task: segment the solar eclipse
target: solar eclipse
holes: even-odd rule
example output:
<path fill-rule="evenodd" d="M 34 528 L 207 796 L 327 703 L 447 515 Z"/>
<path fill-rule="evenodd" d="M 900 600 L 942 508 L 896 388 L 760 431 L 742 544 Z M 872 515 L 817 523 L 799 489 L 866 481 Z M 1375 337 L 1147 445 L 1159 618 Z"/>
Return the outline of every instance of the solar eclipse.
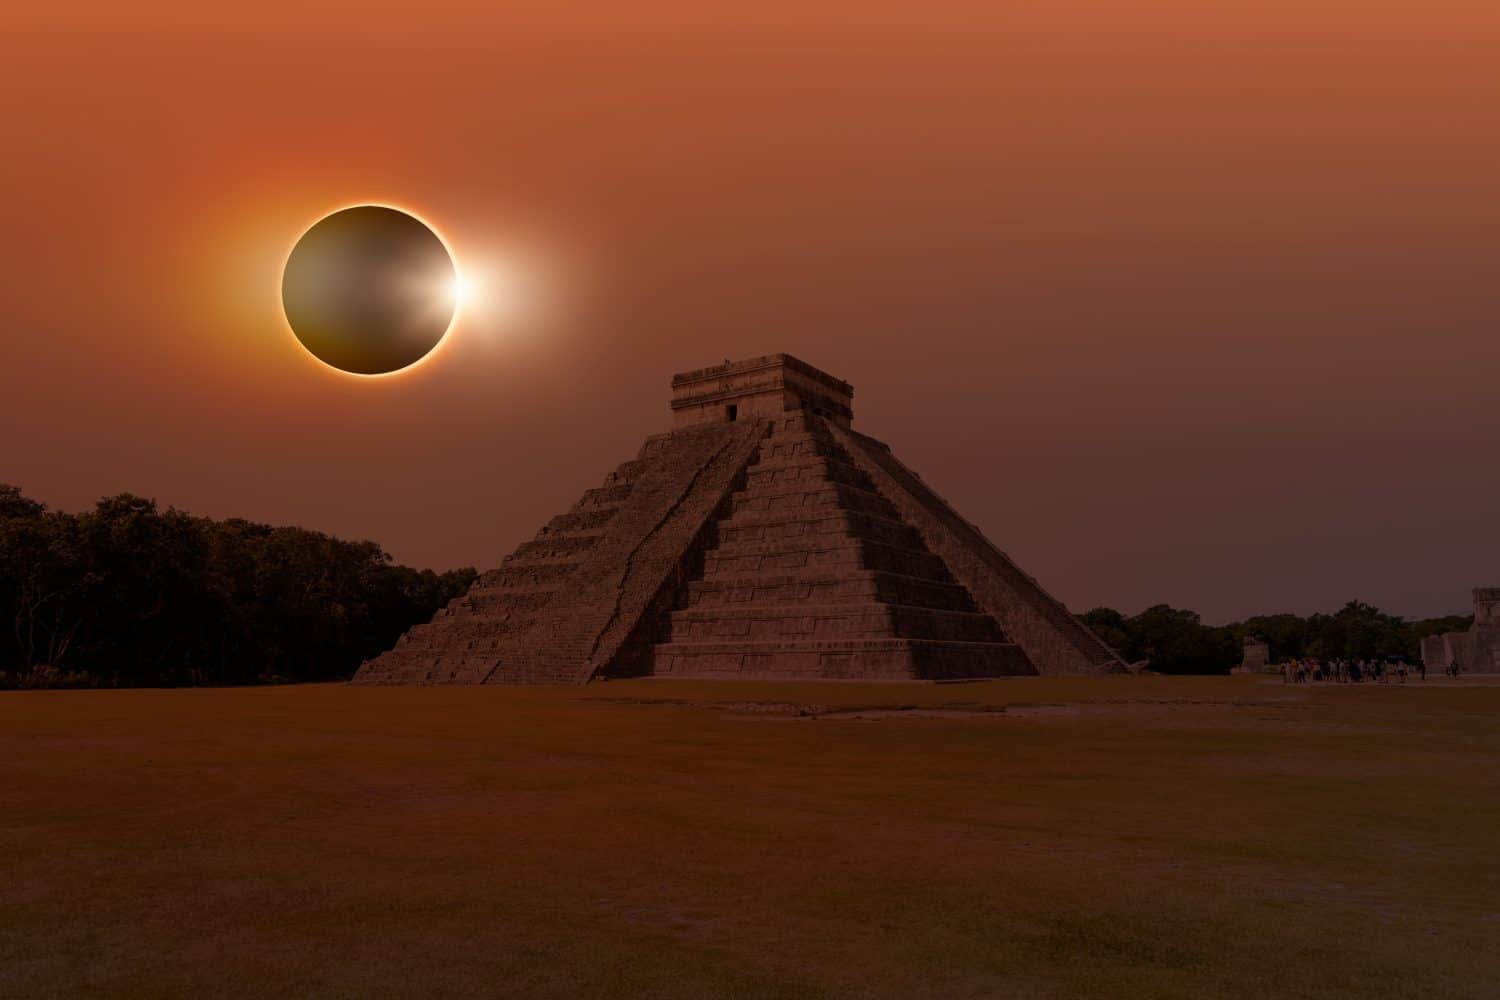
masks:
<path fill-rule="evenodd" d="M 330 213 L 302 234 L 286 261 L 282 281 L 282 301 L 286 319 L 300 343 L 317 359 L 334 368 L 357 375 L 383 375 L 406 369 L 431 354 L 452 327 L 459 303 L 459 279 L 453 257 L 445 243 L 426 223 L 409 213 L 383 205 L 360 205 Z"/>

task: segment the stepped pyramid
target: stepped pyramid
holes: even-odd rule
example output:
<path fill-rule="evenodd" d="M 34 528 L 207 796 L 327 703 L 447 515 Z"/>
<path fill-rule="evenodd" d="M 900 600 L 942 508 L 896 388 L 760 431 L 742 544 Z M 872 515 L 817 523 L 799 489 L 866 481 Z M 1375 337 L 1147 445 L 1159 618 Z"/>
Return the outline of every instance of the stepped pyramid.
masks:
<path fill-rule="evenodd" d="M 426 624 L 413 627 L 392 650 L 362 665 L 354 681 L 365 683 L 582 683 L 597 677 L 932 679 L 1123 671 L 1118 657 L 877 441 L 852 430 L 851 386 L 789 355 L 777 354 L 679 374 L 672 379 L 674 430 L 648 438 L 637 457 L 623 464 Z"/>

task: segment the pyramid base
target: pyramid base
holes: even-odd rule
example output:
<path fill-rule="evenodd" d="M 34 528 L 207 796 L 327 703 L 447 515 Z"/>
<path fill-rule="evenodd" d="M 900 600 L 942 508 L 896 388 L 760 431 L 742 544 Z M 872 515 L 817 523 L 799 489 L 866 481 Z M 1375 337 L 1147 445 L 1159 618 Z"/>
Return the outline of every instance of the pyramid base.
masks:
<path fill-rule="evenodd" d="M 1036 670 L 1017 645 L 1006 643 L 978 643 L 907 639 L 884 639 L 863 641 L 711 643 L 675 642 L 656 646 L 652 671 L 653 676 L 710 679 L 807 680 L 811 679 L 922 680 L 983 678 L 1036 674 Z"/>

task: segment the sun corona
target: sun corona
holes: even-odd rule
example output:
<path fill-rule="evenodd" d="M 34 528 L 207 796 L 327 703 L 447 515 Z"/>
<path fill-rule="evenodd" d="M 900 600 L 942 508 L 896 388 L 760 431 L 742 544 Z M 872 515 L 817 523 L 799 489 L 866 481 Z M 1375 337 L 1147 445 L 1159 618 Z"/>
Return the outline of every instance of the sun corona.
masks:
<path fill-rule="evenodd" d="M 455 319 L 461 296 L 461 282 L 450 250 L 433 229 L 413 214 L 384 205 L 357 205 L 326 215 L 301 235 L 287 259 L 282 278 L 282 304 L 288 324 L 301 345 L 319 361 L 342 372 L 364 376 L 387 375 L 407 369 L 429 356 L 446 336 Z"/>

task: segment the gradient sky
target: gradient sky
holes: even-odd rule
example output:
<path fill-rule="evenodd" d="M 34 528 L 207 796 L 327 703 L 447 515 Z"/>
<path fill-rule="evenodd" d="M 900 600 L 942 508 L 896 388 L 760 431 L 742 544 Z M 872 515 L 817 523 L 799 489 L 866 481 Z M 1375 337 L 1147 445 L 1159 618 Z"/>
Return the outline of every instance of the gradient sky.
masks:
<path fill-rule="evenodd" d="M 856 427 L 880 438 L 1071 607 L 1186 605 L 1214 623 L 1261 612 L 1330 610 L 1355 597 L 1408 616 L 1466 611 L 1468 587 L 1500 584 L 1500 12 L 1493 2 L 1048 0 L 798 3 L 408 4 L 388 17 L 367 4 L 257 5 L 233 16 L 197 3 L 71 5 L 68 14 L 9 9 L 1 26 L 0 309 L 7 349 L 0 367 L 0 479 L 65 510 L 126 490 L 201 514 L 290 523 L 383 543 L 401 562 L 490 567 L 666 425 L 669 374 L 733 358 L 786 350 L 854 383 Z M 279 314 L 278 271 L 297 234 L 327 211 L 363 200 L 407 206 L 438 228 L 481 293 L 438 353 L 405 376 L 364 382 L 327 371 L 298 348 Z"/>

